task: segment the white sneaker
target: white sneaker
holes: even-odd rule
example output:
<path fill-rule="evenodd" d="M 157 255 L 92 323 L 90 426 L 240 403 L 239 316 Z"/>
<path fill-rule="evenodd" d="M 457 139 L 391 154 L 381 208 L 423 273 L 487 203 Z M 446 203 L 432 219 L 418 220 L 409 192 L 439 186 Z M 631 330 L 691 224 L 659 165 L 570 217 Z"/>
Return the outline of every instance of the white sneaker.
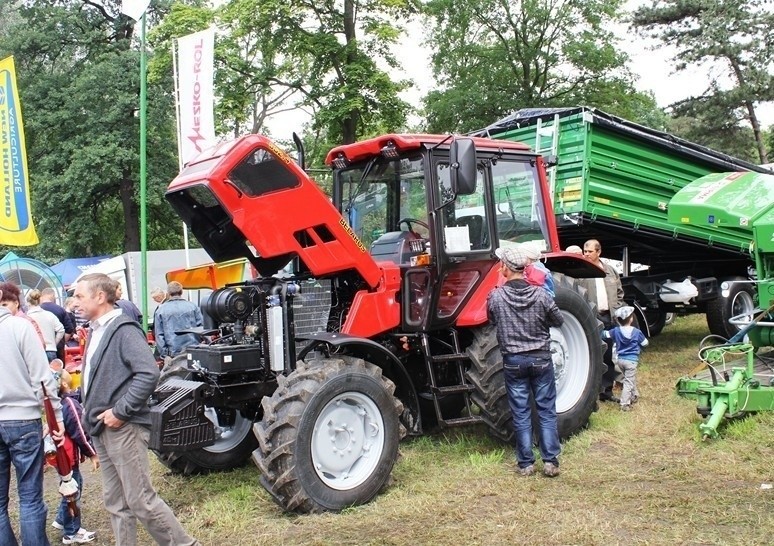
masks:
<path fill-rule="evenodd" d="M 62 540 L 63 544 L 67 545 L 72 544 L 80 544 L 92 542 L 96 537 L 96 533 L 88 531 L 82 528 L 80 528 L 77 534 L 73 535 L 65 535 Z"/>
<path fill-rule="evenodd" d="M 58 530 L 64 530 L 64 526 L 56 520 L 55 520 L 51 522 L 51 527 Z M 78 533 L 88 534 L 93 533 L 86 530 L 82 527 L 80 527 Z"/>

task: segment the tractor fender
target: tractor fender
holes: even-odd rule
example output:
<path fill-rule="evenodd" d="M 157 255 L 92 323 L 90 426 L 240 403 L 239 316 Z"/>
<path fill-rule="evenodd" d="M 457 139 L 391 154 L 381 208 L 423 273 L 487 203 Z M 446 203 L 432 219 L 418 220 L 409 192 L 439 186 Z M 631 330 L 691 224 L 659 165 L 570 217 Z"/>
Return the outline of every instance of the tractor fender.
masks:
<path fill-rule="evenodd" d="M 326 332 L 318 332 L 297 337 L 297 339 L 311 341 L 297 356 L 298 360 L 303 360 L 307 354 L 321 345 L 328 345 L 332 347 L 334 353 L 354 356 L 375 364 L 381 368 L 384 376 L 390 379 L 396 386 L 395 394 L 403 403 L 405 408 L 402 420 L 410 434 L 421 434 L 419 418 L 420 413 L 418 396 L 414 384 L 403 363 L 392 353 L 380 344 L 370 339 L 340 333 Z"/>

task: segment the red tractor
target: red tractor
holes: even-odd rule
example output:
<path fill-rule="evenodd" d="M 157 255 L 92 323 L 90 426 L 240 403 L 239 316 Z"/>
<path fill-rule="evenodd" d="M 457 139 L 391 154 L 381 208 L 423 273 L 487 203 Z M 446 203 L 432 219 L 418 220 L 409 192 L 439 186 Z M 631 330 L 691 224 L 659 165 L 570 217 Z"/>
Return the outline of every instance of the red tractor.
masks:
<path fill-rule="evenodd" d="M 250 135 L 214 148 L 188 165 L 168 188 L 168 200 L 215 262 L 247 257 L 260 275 L 256 280 L 216 290 L 202 307 L 218 329 L 217 341 L 192 347 L 166 367 L 154 398 L 151 446 L 169 468 L 187 474 L 233 468 L 251 456 L 261 471 L 261 483 L 285 510 L 301 512 L 336 510 L 370 501 L 389 480 L 401 438 L 441 427 L 484 423 L 493 435 L 508 442 L 513 436 L 500 355 L 493 327 L 487 323 L 487 294 L 500 282 L 494 249 L 516 242 L 537 241 L 546 247 L 546 263 L 555 275 L 557 304 L 566 317 L 564 327 L 552 330 L 552 351 L 556 370 L 560 435 L 565 438 L 585 427 L 596 403 L 603 368 L 600 326 L 593 308 L 576 288 L 572 277 L 601 277 L 603 272 L 580 257 L 560 252 L 542 158 L 519 143 L 449 136 L 392 134 L 333 149 L 325 160 L 334 169 L 332 200 L 305 174 L 301 147 L 299 164 L 264 136 Z"/>

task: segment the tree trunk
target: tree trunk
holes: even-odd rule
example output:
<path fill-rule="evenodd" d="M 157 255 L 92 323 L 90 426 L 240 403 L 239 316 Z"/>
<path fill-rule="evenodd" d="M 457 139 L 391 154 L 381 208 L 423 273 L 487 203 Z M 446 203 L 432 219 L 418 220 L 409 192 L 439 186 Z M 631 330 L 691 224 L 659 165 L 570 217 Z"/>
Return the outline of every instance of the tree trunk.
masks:
<path fill-rule="evenodd" d="M 745 100 L 743 105 L 747 111 L 746 117 L 751 125 L 753 132 L 760 163 L 764 164 L 768 163 L 768 160 L 760 124 L 759 120 L 755 111 L 753 101 Z M 728 59 L 737 79 L 738 85 L 741 89 L 746 84 L 740 67 L 738 61 L 735 57 L 729 56 Z"/>
<path fill-rule="evenodd" d="M 346 64 L 343 73 L 346 76 L 348 72 L 347 68 L 356 61 L 354 51 L 357 46 L 356 41 L 355 7 L 353 0 L 344 0 L 344 29 L 346 53 Z M 356 142 L 359 113 L 355 110 L 351 110 L 342 120 L 341 127 L 343 144 L 349 144 Z M 357 91 L 350 88 L 346 82 L 342 82 L 342 86 L 345 90 L 346 95 Z"/>
<path fill-rule="evenodd" d="M 753 131 L 759 157 L 759 162 L 762 164 L 768 164 L 768 159 L 760 124 L 755 111 L 754 106 L 752 101 L 744 101 L 748 112 L 748 120 L 750 121 Z"/>
<path fill-rule="evenodd" d="M 124 252 L 135 251 L 140 251 L 140 243 L 139 208 L 134 195 L 134 182 L 129 176 L 125 176 L 120 183 L 119 194 L 121 200 L 124 222 Z"/>

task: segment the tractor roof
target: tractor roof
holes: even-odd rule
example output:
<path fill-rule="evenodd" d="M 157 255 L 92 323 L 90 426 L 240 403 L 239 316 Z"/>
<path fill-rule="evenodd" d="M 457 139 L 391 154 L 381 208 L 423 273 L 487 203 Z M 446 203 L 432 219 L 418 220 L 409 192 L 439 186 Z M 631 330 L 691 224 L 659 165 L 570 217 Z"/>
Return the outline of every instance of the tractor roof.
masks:
<path fill-rule="evenodd" d="M 337 146 L 330 151 L 325 159 L 326 164 L 331 165 L 334 159 L 342 155 L 350 164 L 381 154 L 383 148 L 391 143 L 400 152 L 418 149 L 424 146 L 444 145 L 448 146 L 454 135 L 406 134 L 387 134 L 381 136 L 351 144 Z M 477 150 L 508 150 L 521 152 L 530 151 L 530 147 L 521 143 L 516 142 L 473 137 L 474 142 Z"/>

